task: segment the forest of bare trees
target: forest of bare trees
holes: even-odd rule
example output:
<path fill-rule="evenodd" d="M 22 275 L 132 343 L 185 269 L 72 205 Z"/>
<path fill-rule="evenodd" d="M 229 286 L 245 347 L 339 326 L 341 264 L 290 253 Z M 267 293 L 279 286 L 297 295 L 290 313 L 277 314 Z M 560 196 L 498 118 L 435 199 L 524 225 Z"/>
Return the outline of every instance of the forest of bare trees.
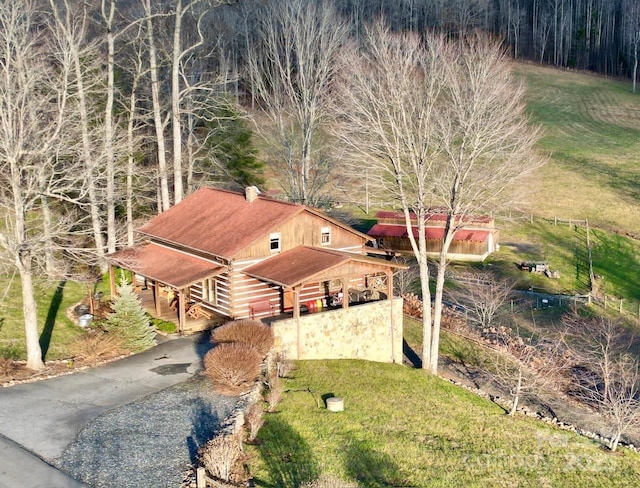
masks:
<path fill-rule="evenodd" d="M 377 16 L 384 15 L 395 29 L 423 32 L 432 29 L 452 35 L 464 35 L 475 28 L 494 34 L 509 44 L 513 57 L 564 67 L 593 71 L 610 76 L 631 77 L 635 64 L 638 34 L 640 30 L 640 20 L 636 0 L 400 0 L 394 3 L 382 0 L 346 0 L 340 3 L 340 10 L 352 20 L 358 30 L 363 21 L 368 21 Z"/>

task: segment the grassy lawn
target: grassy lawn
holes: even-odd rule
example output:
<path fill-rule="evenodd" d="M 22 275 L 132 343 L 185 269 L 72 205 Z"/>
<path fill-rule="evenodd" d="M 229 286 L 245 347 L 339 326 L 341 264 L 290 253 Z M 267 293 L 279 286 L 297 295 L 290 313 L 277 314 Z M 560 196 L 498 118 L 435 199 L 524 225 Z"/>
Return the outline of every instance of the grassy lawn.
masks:
<path fill-rule="evenodd" d="M 324 473 L 363 487 L 397 487 L 576 486 L 637 486 L 640 481 L 640 456 L 627 450 L 618 455 L 611 455 L 594 442 L 525 418 L 506 416 L 501 408 L 447 382 L 418 370 L 403 366 L 351 360 L 299 362 L 295 377 L 286 383 L 286 392 L 278 413 L 268 415 L 266 424 L 258 435 L 263 444 L 251 448 L 254 458 L 252 469 L 258 487 L 296 487 Z M 323 398 L 332 394 L 345 398 L 345 412 L 332 414 L 324 408 Z"/>
<path fill-rule="evenodd" d="M 639 94 L 633 94 L 628 83 L 620 82 L 598 76 L 526 64 L 516 64 L 516 72 L 526 81 L 528 106 L 533 121 L 544 128 L 544 137 L 538 146 L 551 157 L 547 165 L 525 184 L 529 190 L 530 212 L 551 218 L 557 216 L 567 219 L 589 219 L 593 225 L 604 229 L 628 231 L 640 236 L 640 222 L 637 217 L 640 213 L 640 121 Z"/>
<path fill-rule="evenodd" d="M 499 276 L 516 281 L 518 289 L 527 289 L 533 286 L 535 290 L 573 295 L 587 293 L 589 288 L 589 274 L 585 227 L 563 224 L 554 225 L 553 221 L 546 221 L 537 217 L 532 224 L 528 220 L 516 222 L 500 222 L 501 236 L 500 251 L 492 255 L 483 265 L 497 271 Z M 640 272 L 640 242 L 625 236 L 599 229 L 591 229 L 592 261 L 600 290 L 610 296 L 624 299 L 627 310 L 637 316 L 640 303 L 640 281 L 636 280 Z M 560 279 L 550 279 L 543 275 L 523 272 L 518 269 L 517 264 L 522 261 L 546 261 L 552 270 L 559 270 Z"/>
<path fill-rule="evenodd" d="M 38 309 L 38 319 L 40 335 L 40 343 L 46 360 L 66 358 L 70 356 L 68 349 L 69 344 L 83 332 L 66 314 L 67 309 L 80 301 L 86 293 L 85 287 L 72 282 L 40 282 L 37 287 L 36 293 Z M 0 357 L 6 357 L 16 359 L 26 359 L 25 338 L 20 284 L 19 279 L 16 275 L 13 279 L 0 279 L 0 290 L 3 290 L 4 296 L 0 306 Z"/>

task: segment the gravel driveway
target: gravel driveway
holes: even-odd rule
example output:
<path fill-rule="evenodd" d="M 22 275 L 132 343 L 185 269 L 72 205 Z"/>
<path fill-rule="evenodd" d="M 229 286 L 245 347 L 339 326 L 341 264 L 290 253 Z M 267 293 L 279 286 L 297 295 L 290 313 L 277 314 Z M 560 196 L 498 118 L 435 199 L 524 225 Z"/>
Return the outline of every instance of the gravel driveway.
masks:
<path fill-rule="evenodd" d="M 192 379 L 108 412 L 93 420 L 82 429 L 73 443 L 68 446 L 56 464 L 71 476 L 95 488 L 158 488 L 167 487 L 174 488 L 180 485 L 185 469 L 194 461 L 198 447 L 210 438 L 237 403 L 237 398 L 224 397 L 210 392 L 204 377 L 197 376 Z"/>

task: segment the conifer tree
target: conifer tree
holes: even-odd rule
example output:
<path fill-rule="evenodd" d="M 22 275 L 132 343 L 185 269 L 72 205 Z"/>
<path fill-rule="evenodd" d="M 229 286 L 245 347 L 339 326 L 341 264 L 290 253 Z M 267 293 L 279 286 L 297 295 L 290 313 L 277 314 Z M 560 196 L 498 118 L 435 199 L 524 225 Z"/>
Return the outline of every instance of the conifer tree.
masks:
<path fill-rule="evenodd" d="M 107 329 L 123 339 L 125 347 L 134 352 L 139 352 L 155 345 L 155 332 L 151 325 L 148 317 L 145 313 L 139 298 L 135 293 L 132 286 L 123 276 L 117 289 L 118 295 L 112 306 L 114 312 L 107 317 Z"/>

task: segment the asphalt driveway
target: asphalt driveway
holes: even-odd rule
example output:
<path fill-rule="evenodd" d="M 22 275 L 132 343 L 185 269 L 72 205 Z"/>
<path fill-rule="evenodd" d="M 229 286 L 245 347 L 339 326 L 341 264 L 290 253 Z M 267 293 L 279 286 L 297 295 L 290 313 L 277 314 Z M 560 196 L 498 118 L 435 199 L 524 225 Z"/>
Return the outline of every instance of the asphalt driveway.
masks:
<path fill-rule="evenodd" d="M 130 462 L 140 464 L 147 457 L 159 457 L 148 450 L 158 443 L 153 440 L 167 423 L 177 420 L 187 432 L 174 432 L 175 444 L 172 448 L 182 450 L 181 460 L 189 460 L 200 437 L 215 428 L 215 423 L 232 408 L 234 402 L 210 395 L 199 386 L 169 388 L 191 379 L 201 367 L 204 354 L 211 347 L 205 334 L 167 341 L 143 353 L 99 367 L 47 380 L 18 385 L 0 390 L 0 449 L 10 451 L 18 447 L 36 455 L 31 461 L 22 453 L 21 461 L 25 466 L 8 468 L 5 461 L 0 460 L 0 487 L 74 486 L 78 484 L 38 484 L 39 480 L 29 481 L 29 475 L 18 485 L 9 480 L 13 472 L 31 473 L 31 467 L 44 461 L 52 465 L 61 466 L 76 477 L 85 476 L 74 468 L 84 463 L 83 456 L 93 450 L 104 451 L 106 443 L 116 446 L 115 454 L 123 453 L 121 446 L 138 443 L 142 450 L 135 455 L 129 454 Z M 91 478 L 84 478 L 92 486 L 125 486 L 109 484 L 109 475 L 102 475 L 101 481 Z M 91 465 L 93 470 L 101 461 L 95 457 Z M 91 434 L 94 428 L 101 428 L 98 436 Z M 198 421 L 205 427 L 199 430 L 194 428 Z M 203 420 L 207 412 L 213 423 Z M 137 437 L 126 436 L 132 432 L 138 432 Z"/>

